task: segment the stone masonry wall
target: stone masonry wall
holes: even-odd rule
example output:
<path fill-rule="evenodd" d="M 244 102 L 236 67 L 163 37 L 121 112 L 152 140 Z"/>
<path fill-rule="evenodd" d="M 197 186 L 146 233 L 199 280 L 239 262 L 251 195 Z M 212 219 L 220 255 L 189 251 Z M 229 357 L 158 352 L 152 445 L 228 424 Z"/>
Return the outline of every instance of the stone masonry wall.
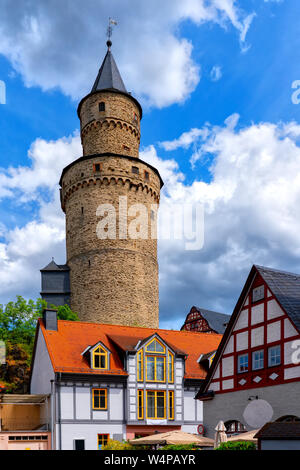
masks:
<path fill-rule="evenodd" d="M 158 284 L 157 239 L 151 239 L 150 227 L 152 224 L 152 233 L 156 231 L 156 221 L 155 210 L 159 202 L 160 188 L 160 177 L 143 161 L 135 161 L 125 157 L 97 156 L 76 162 L 66 171 L 62 179 L 62 206 L 66 214 L 67 261 L 70 268 L 71 294 L 71 308 L 79 314 L 81 320 L 91 322 L 158 327 Z M 143 205 L 147 208 L 149 227 L 147 240 L 119 239 L 119 225 L 117 221 L 117 236 L 115 240 L 97 238 L 97 225 L 102 218 L 95 215 L 99 204 L 112 204 L 119 214 L 119 196 L 126 196 L 128 207 L 138 203 Z M 100 171 L 95 171 L 95 164 L 100 164 Z M 138 168 L 138 174 L 132 171 L 133 167 Z M 128 217 L 129 224 L 136 217 Z"/>
<path fill-rule="evenodd" d="M 81 131 L 81 135 L 84 155 L 90 155 L 98 153 L 111 152 L 135 157 L 139 157 L 140 129 L 140 120 L 141 118 L 139 108 L 129 96 L 108 92 L 98 92 L 87 97 L 83 102 L 80 109 Z M 99 106 L 100 102 L 105 102 L 105 111 L 99 111 Z"/>

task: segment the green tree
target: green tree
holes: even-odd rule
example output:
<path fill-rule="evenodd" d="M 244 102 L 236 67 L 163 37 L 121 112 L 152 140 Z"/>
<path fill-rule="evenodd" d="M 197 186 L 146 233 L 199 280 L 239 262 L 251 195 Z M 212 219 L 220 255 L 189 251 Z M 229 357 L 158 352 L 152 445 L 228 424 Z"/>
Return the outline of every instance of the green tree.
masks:
<path fill-rule="evenodd" d="M 15 302 L 11 301 L 4 306 L 0 304 L 0 338 L 5 342 L 10 341 L 8 342 L 19 344 L 24 344 L 29 346 L 33 346 L 36 324 L 37 320 L 41 313 L 43 306 L 43 302 L 40 298 L 35 302 L 32 300 L 26 301 L 22 296 L 17 296 L 17 300 Z"/>
<path fill-rule="evenodd" d="M 17 296 L 16 301 L 12 301 L 5 305 L 0 305 L 0 338 L 6 345 L 6 362 L 2 366 L 0 363 L 0 385 L 4 386 L 6 393 L 26 393 L 28 390 L 28 385 L 31 361 L 35 335 L 37 319 L 42 316 L 43 309 L 47 307 L 47 303 L 43 300 L 38 298 L 36 302 L 32 300 L 26 301 L 23 297 Z M 52 306 L 51 308 L 57 308 L 58 316 L 60 320 L 78 321 L 78 315 L 70 309 L 68 305 L 57 307 Z"/>

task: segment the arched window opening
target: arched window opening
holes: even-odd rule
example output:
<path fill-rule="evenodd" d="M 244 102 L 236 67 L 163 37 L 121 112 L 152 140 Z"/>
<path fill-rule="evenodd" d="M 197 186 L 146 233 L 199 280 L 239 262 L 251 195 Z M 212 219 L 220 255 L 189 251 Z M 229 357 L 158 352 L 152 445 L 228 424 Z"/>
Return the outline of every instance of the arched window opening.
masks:
<path fill-rule="evenodd" d="M 242 433 L 247 431 L 245 427 L 240 421 L 235 420 L 231 420 L 224 423 L 226 428 L 226 433 L 229 437 L 230 436 Z"/>
<path fill-rule="evenodd" d="M 300 422 L 300 418 L 294 415 L 286 415 L 284 416 L 283 416 L 277 419 L 276 422 Z"/>

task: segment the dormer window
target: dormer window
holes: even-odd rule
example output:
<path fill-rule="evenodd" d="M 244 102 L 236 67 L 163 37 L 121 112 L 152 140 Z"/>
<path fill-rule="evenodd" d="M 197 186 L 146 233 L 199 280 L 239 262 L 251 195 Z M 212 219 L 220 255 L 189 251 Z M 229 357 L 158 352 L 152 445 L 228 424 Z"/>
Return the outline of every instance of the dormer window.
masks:
<path fill-rule="evenodd" d="M 92 360 L 93 368 L 94 369 L 108 369 L 108 353 L 103 347 L 99 346 L 94 350 L 92 357 L 93 355 L 93 362 Z"/>
<path fill-rule="evenodd" d="M 145 345 L 145 348 L 138 351 L 136 356 L 137 374 L 137 381 L 140 382 L 146 381 L 147 382 L 157 382 L 164 383 L 167 381 L 170 383 L 174 383 L 174 354 L 166 348 L 164 344 L 156 338 L 154 338 Z"/>

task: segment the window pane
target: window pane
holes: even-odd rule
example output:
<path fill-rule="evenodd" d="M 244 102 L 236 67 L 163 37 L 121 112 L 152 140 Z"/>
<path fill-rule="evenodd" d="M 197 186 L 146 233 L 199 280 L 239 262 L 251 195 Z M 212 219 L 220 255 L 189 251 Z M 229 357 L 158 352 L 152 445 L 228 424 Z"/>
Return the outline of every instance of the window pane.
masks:
<path fill-rule="evenodd" d="M 262 349 L 261 351 L 257 351 L 253 352 L 252 359 L 253 364 L 252 365 L 253 370 L 258 370 L 263 368 L 264 366 L 264 352 Z"/>
<path fill-rule="evenodd" d="M 143 359 L 142 352 L 141 352 L 139 353 L 138 354 L 138 381 L 142 381 L 143 379 L 143 361 L 142 363 Z"/>
<path fill-rule="evenodd" d="M 280 364 L 281 362 L 280 346 L 274 346 L 276 347 L 269 348 L 269 352 L 268 354 L 269 358 L 268 363 L 270 367 L 275 366 Z"/>
<path fill-rule="evenodd" d="M 248 371 L 248 354 L 246 354 L 238 357 L 238 372 L 244 372 Z"/>
<path fill-rule="evenodd" d="M 99 356 L 95 354 L 94 357 L 94 366 L 95 368 L 99 368 L 100 366 L 100 360 Z"/>
<path fill-rule="evenodd" d="M 94 394 L 94 408 L 99 408 L 100 406 L 100 399 L 98 395 L 96 394 Z"/>
<path fill-rule="evenodd" d="M 147 357 L 147 380 L 155 380 L 155 358 L 153 357 Z"/>
<path fill-rule="evenodd" d="M 165 348 L 156 340 L 154 340 L 147 346 L 146 350 L 152 352 L 156 352 L 163 353 L 165 352 Z"/>
<path fill-rule="evenodd" d="M 106 403 L 105 394 L 103 395 L 102 393 L 102 396 L 100 398 L 100 408 L 105 409 L 106 407 Z"/>
<path fill-rule="evenodd" d="M 165 396 L 163 392 L 158 392 L 157 395 L 157 418 L 164 418 L 165 416 Z"/>
<path fill-rule="evenodd" d="M 159 381 L 163 381 L 165 380 L 164 371 L 164 367 L 165 361 L 163 357 L 157 357 L 156 360 L 156 380 Z"/>
<path fill-rule="evenodd" d="M 155 418 L 155 392 L 148 392 L 147 395 L 147 416 L 150 418 Z"/>
<path fill-rule="evenodd" d="M 105 355 L 101 355 L 100 358 L 100 368 L 101 368 L 105 369 L 106 367 L 106 357 Z"/>

